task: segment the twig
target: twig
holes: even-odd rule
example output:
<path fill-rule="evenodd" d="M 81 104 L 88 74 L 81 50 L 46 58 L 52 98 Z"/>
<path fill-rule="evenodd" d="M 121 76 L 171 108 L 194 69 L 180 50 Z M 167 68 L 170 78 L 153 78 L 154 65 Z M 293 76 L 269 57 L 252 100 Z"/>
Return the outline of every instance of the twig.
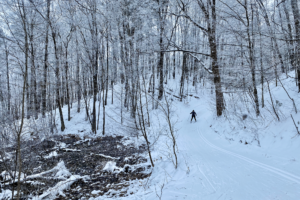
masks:
<path fill-rule="evenodd" d="M 292 100 L 293 104 L 296 114 L 297 114 L 297 110 L 296 105 L 293 98 L 291 98 L 289 94 L 283 85 L 279 77 L 278 78 L 278 79 L 286 93 L 291 100 Z"/>
<path fill-rule="evenodd" d="M 298 134 L 300 135 L 300 133 L 297 126 L 296 125 L 296 124 L 292 115 L 291 113 L 291 116 L 293 120 L 294 124 Z"/>
<path fill-rule="evenodd" d="M 272 105 L 273 110 L 276 115 L 276 116 L 279 122 L 280 120 L 280 119 L 275 109 L 272 96 L 271 93 L 268 80 L 266 79 L 268 86 L 269 93 Z"/>
<path fill-rule="evenodd" d="M 156 188 L 155 186 L 155 189 L 156 195 L 159 199 L 160 200 L 161 200 L 164 186 L 164 185 L 163 183 L 160 187 L 160 195 L 157 193 Z"/>

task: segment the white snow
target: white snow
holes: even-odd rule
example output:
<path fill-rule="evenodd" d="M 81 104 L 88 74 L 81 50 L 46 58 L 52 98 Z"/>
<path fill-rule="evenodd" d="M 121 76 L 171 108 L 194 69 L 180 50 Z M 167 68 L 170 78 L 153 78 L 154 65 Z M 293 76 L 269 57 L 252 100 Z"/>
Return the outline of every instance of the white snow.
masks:
<path fill-rule="evenodd" d="M 127 138 L 123 140 L 122 139 L 122 143 L 125 147 L 126 146 L 134 144 L 134 141 L 130 140 L 131 139 Z"/>
<path fill-rule="evenodd" d="M 0 194 L 0 199 L 3 200 L 7 200 L 11 199 L 12 195 L 12 191 L 10 190 L 2 190 L 2 192 Z"/>
<path fill-rule="evenodd" d="M 117 158 L 109 156 L 102 154 L 94 154 L 105 158 L 107 158 L 115 160 L 121 159 L 119 157 L 115 157 Z"/>
<path fill-rule="evenodd" d="M 90 193 L 93 194 L 95 194 L 96 195 L 102 192 L 99 190 L 94 190 Z"/>
<path fill-rule="evenodd" d="M 226 117 L 216 118 L 213 97 L 208 90 L 201 90 L 200 100 L 189 96 L 183 103 L 174 101 L 174 112 L 177 116 L 178 122 L 175 126 L 177 133 L 178 158 L 179 166 L 176 170 L 170 160 L 170 154 L 166 153 L 168 147 L 161 142 L 156 145 L 156 150 L 152 153 L 155 164 L 150 181 L 142 183 L 150 189 L 135 191 L 135 195 L 128 196 L 123 199 L 154 199 L 161 194 L 161 187 L 164 186 L 162 190 L 162 199 L 166 200 L 183 199 L 193 200 L 218 199 L 224 200 L 233 199 L 251 200 L 256 199 L 281 199 L 298 200 L 300 196 L 300 156 L 299 152 L 300 140 L 289 114 L 292 113 L 296 122 L 300 121 L 300 115 L 293 112 L 293 106 L 282 88 L 271 85 L 273 98 L 284 104 L 276 108 L 280 114 L 281 121 L 276 121 L 274 115 L 267 110 L 272 111 L 269 96 L 265 93 L 266 108 L 261 110 L 262 117 L 256 119 L 250 107 L 250 113 L 239 103 L 234 101 L 237 96 L 232 97 L 226 96 L 227 107 L 236 107 L 236 113 L 226 113 Z M 293 81 L 288 79 L 283 82 L 289 88 L 290 93 L 298 106 L 300 102 L 299 95 Z M 190 121 L 190 112 L 194 109 L 198 115 L 196 123 Z M 241 120 L 243 112 L 247 114 L 249 118 Z M 245 145 L 245 141 L 250 144 Z"/>
<path fill-rule="evenodd" d="M 54 157 L 56 157 L 58 155 L 56 151 L 54 151 L 50 153 L 46 156 L 44 158 L 48 159 Z"/>
<path fill-rule="evenodd" d="M 65 151 L 70 152 L 80 152 L 81 150 L 74 149 L 64 148 Z"/>
<path fill-rule="evenodd" d="M 50 199 L 55 199 L 58 194 L 64 196 L 65 196 L 63 193 L 64 190 L 69 188 L 76 180 L 81 179 L 85 180 L 89 179 L 89 176 L 86 176 L 72 175 L 65 166 L 64 162 L 62 161 L 60 161 L 54 168 L 48 171 L 38 174 L 30 176 L 28 176 L 28 178 L 32 178 L 41 177 L 41 175 L 44 175 L 50 173 L 56 172 L 54 176 L 57 180 L 58 179 L 63 181 L 58 182 L 54 187 L 50 188 L 41 195 L 37 196 L 34 197 L 33 200 Z"/>
<path fill-rule="evenodd" d="M 107 171 L 112 173 L 116 170 L 119 171 L 123 168 L 120 168 L 116 166 L 116 162 L 110 161 L 108 161 L 103 169 L 105 171 Z"/>
<path fill-rule="evenodd" d="M 65 143 L 61 142 L 58 143 L 60 144 L 56 145 L 61 148 L 66 148 L 67 146 Z"/>
<path fill-rule="evenodd" d="M 230 112 L 226 111 L 224 116 L 220 118 L 216 117 L 214 103 L 214 97 L 211 93 L 210 84 L 203 88 L 197 94 L 194 90 L 190 92 L 201 98 L 188 97 L 183 102 L 173 101 L 173 115 L 177 132 L 178 162 L 178 168 L 174 169 L 170 152 L 170 143 L 166 144 L 167 136 L 162 135 L 152 151 L 152 155 L 155 166 L 149 179 L 141 180 L 131 180 L 127 193 L 130 196 L 119 198 L 124 200 L 139 199 L 151 200 L 156 199 L 161 195 L 163 200 L 185 199 L 190 200 L 206 200 L 217 199 L 221 200 L 234 199 L 252 200 L 257 199 L 280 199 L 298 200 L 300 196 L 300 156 L 299 152 L 300 138 L 297 133 L 290 115 L 291 112 L 297 124 L 300 120 L 300 115 L 295 113 L 291 102 L 282 88 L 271 84 L 273 98 L 283 104 L 276 107 L 280 117 L 280 121 L 276 121 L 271 105 L 269 94 L 265 92 L 265 108 L 261 108 L 261 117 L 256 118 L 253 107 L 248 108 L 236 99 L 243 97 L 236 95 L 225 95 L 227 106 Z M 152 122 L 157 119 L 155 127 L 151 127 L 152 133 L 167 129 L 163 117 L 159 111 L 152 111 Z M 295 100 L 296 105 L 300 105 L 300 96 L 294 82 L 290 79 L 282 80 L 291 95 Z M 190 122 L 190 113 L 193 109 L 198 113 L 197 122 Z M 104 195 L 89 200 L 97 200 L 108 199 Z M 106 167 L 112 170 L 115 164 L 111 163 Z M 247 114 L 247 119 L 242 119 L 242 114 Z M 130 139 L 127 144 L 132 144 Z"/>
<path fill-rule="evenodd" d="M 56 169 L 58 169 L 57 173 L 56 173 L 55 177 L 59 178 L 63 178 L 61 177 L 65 178 L 70 177 L 72 175 L 65 166 L 64 162 L 62 161 L 60 161 L 56 167 Z"/>
<path fill-rule="evenodd" d="M 53 174 L 55 173 L 54 177 L 56 178 L 57 179 L 63 179 L 63 180 L 71 176 L 72 174 L 69 172 L 64 163 L 64 161 L 60 161 L 55 167 L 50 170 L 46 171 L 36 174 L 27 176 L 26 179 L 27 180 L 33 179 L 36 178 L 43 178 L 44 175 L 47 175 L 53 173 Z M 46 178 L 54 178 L 51 176 L 50 176 Z"/>
<path fill-rule="evenodd" d="M 287 96 L 283 88 L 272 83 L 270 85 L 274 102 L 278 101 L 275 109 L 279 113 L 280 121 L 276 119 L 272 109 L 269 94 L 265 89 L 265 109 L 260 106 L 261 116 L 256 118 L 252 104 L 246 94 L 225 93 L 226 111 L 222 117 L 217 117 L 215 113 L 215 95 L 208 83 L 199 87 L 197 91 L 193 88 L 188 88 L 189 94 L 200 97 L 199 99 L 189 96 L 181 102 L 173 97 L 172 112 L 172 120 L 177 137 L 177 145 L 176 150 L 178 158 L 178 169 L 174 168 L 173 162 L 174 158 L 168 133 L 168 127 L 164 117 L 159 109 L 151 111 L 151 126 L 148 130 L 150 143 L 155 145 L 151 147 L 155 168 L 151 168 L 151 177 L 143 180 L 130 180 L 127 190 L 128 197 L 118 197 L 122 200 L 141 199 L 150 200 L 157 199 L 161 195 L 163 200 L 185 199 L 190 200 L 204 200 L 217 199 L 222 200 L 233 199 L 242 200 L 265 199 L 298 200 L 300 196 L 300 156 L 299 152 L 300 140 L 290 115 L 292 114 L 298 127 L 300 120 L 299 107 L 300 103 L 300 95 L 297 91 L 294 80 L 280 78 L 298 107 L 298 114 L 294 112 L 293 104 Z M 62 160 L 59 165 L 49 171 L 27 177 L 27 179 L 53 173 L 63 180 L 36 199 L 42 199 L 41 197 L 53 198 L 57 194 L 62 194 L 63 189 L 67 188 L 76 180 L 83 177 L 69 174 Z M 119 123 L 112 120 L 119 120 L 115 105 L 108 105 L 106 111 L 112 117 L 107 119 L 107 135 L 119 134 L 124 136 L 122 144 L 126 146 L 137 146 L 144 142 L 142 138 L 127 134 Z M 78 114 L 74 111 L 71 122 L 66 121 L 67 133 L 77 133 L 81 137 L 96 137 L 101 136 L 101 131 L 95 135 L 90 133 L 90 125 L 84 119 L 84 112 Z M 145 167 L 151 163 L 149 162 L 134 166 L 127 165 L 122 168 L 117 167 L 114 161 L 107 162 L 103 170 L 116 173 L 129 166 L 134 170 L 138 167 Z M 168 87 L 174 91 L 178 90 L 178 80 L 169 80 Z M 197 114 L 197 122 L 190 122 L 190 112 L 194 109 Z M 108 199 L 107 195 L 89 199 L 99 200 Z M 99 155 L 113 160 L 120 159 L 100 154 Z M 127 126 L 133 125 L 128 121 L 123 123 Z M 60 143 L 61 148 L 66 148 L 66 144 Z M 243 120 L 243 114 L 247 114 L 247 118 Z M 63 112 L 66 116 L 66 106 Z M 119 191 L 109 191 L 114 194 Z M 260 96 L 261 85 L 258 89 Z M 93 191 L 94 195 L 99 191 Z M 147 151 L 144 156 L 148 157 Z"/>
<path fill-rule="evenodd" d="M 69 188 L 76 180 L 81 179 L 85 180 L 90 178 L 88 176 L 84 176 L 84 177 L 77 175 L 73 175 L 69 178 L 67 179 L 58 183 L 52 188 L 49 189 L 43 193 L 43 194 L 39 196 L 33 197 L 33 200 L 51 199 L 52 199 L 56 198 L 58 194 L 64 196 L 65 196 L 63 192 L 64 190 Z"/>
<path fill-rule="evenodd" d="M 8 171 L 2 171 L 4 172 L 0 172 L 2 173 L 0 174 L 3 179 L 7 180 L 11 179 L 11 177 Z"/>

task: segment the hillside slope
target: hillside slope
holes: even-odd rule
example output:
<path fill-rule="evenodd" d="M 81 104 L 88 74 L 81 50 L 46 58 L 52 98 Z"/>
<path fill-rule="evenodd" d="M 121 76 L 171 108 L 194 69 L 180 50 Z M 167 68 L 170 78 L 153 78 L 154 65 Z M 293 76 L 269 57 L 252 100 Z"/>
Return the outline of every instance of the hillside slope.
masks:
<path fill-rule="evenodd" d="M 127 186 L 121 190 L 114 184 L 103 185 L 99 188 L 106 188 L 104 192 L 90 188 L 89 199 L 107 199 L 108 197 L 122 199 L 162 199 L 166 200 L 181 199 L 224 199 L 299 199 L 300 171 L 300 157 L 299 153 L 300 139 L 290 115 L 292 114 L 298 126 L 300 119 L 300 115 L 296 114 L 292 103 L 282 87 L 270 84 L 275 109 L 281 119 L 278 121 L 272 110 L 272 103 L 268 92 L 265 93 L 265 108 L 261 108 L 261 116 L 257 117 L 249 97 L 244 97 L 235 93 L 226 93 L 225 97 L 227 109 L 223 117 L 216 117 L 214 106 L 214 95 L 209 84 L 201 85 L 197 91 L 193 88 L 189 88 L 187 97 L 181 102 L 175 97 L 179 87 L 179 80 L 171 80 L 167 86 L 167 99 L 171 99 L 172 122 L 176 131 L 177 141 L 178 169 L 174 169 L 170 139 L 165 118 L 160 108 L 150 111 L 151 127 L 147 129 L 151 145 L 152 155 L 155 166 L 150 168 L 151 164 L 147 152 L 138 154 L 149 159 L 142 164 L 148 166 L 147 171 L 151 176 L 146 175 L 144 179 L 136 179 L 133 171 L 123 184 Z M 98 135 L 92 134 L 89 122 L 85 118 L 85 112 L 76 113 L 76 108 L 71 110 L 73 118 L 70 122 L 66 122 L 66 131 L 56 133 L 68 137 L 76 136 L 78 141 L 98 141 L 98 138 L 103 138 L 120 136 L 125 137 L 117 147 L 123 145 L 127 148 L 138 148 L 146 143 L 141 136 L 137 137 L 138 132 L 134 131 L 134 124 L 125 110 L 123 114 L 124 121 L 122 126 L 120 122 L 120 100 L 115 97 L 115 103 L 107 105 L 106 114 L 106 134 L 102 136 L 101 128 L 102 124 L 102 113 L 100 117 Z M 75 177 L 71 184 L 65 182 L 71 178 L 53 184 L 53 188 L 46 189 L 45 193 L 30 196 L 34 199 L 54 199 L 66 195 L 74 198 L 83 197 L 83 193 L 71 193 L 77 189 L 72 183 L 77 184 L 77 178 L 86 182 L 92 178 L 87 173 L 84 179 L 75 171 L 66 168 L 70 178 Z M 112 166 L 113 154 L 104 148 L 107 160 L 101 162 L 102 170 L 108 170 L 110 177 L 119 177 L 118 173 L 126 174 L 126 165 L 118 163 Z M 294 81 L 282 78 L 282 82 L 297 105 L 300 103 L 300 99 Z M 190 113 L 194 109 L 197 114 L 197 122 L 190 122 Z M 10 190 L 1 190 L 0 198 L 10 197 Z M 63 158 L 64 154 L 57 150 L 58 154 L 47 157 Z M 67 115 L 67 110 L 65 106 L 63 114 Z M 49 197 L 49 191 L 56 191 Z M 57 126 L 60 126 L 57 114 Z M 78 147 L 72 146 L 67 147 L 73 149 Z M 104 172 L 98 176 L 105 176 Z M 40 170 L 40 175 L 45 173 Z M 118 94 L 118 86 L 115 93 Z M 124 160 L 128 158 L 119 158 Z"/>
<path fill-rule="evenodd" d="M 275 87 L 275 83 L 270 83 L 271 94 L 276 111 L 280 118 L 279 122 L 274 113 L 269 93 L 265 84 L 265 107 L 261 109 L 261 116 L 256 118 L 254 108 L 250 102 L 243 104 L 240 100 L 242 96 L 234 93 L 226 94 L 226 105 L 231 108 L 232 112 L 226 111 L 224 116 L 220 118 L 216 117 L 213 101 L 214 97 L 208 84 L 197 92 L 191 89 L 190 94 L 197 95 L 200 99 L 189 96 L 182 103 L 174 99 L 173 109 L 177 119 L 176 127 L 178 131 L 178 144 L 179 166 L 177 171 L 167 158 L 160 158 L 166 148 L 164 142 L 159 143 L 155 150 L 158 161 L 153 171 L 150 193 L 143 191 L 135 199 L 152 199 L 161 197 L 165 200 L 180 199 L 196 200 L 202 199 L 299 199 L 300 193 L 299 189 L 300 181 L 300 157 L 299 153 L 300 139 L 290 115 L 291 113 L 299 127 L 300 115 L 296 114 L 291 100 L 281 86 Z M 289 94 L 295 101 L 297 106 L 300 102 L 299 94 L 293 80 L 282 77 L 282 82 Z M 193 109 L 198 113 L 197 122 L 190 122 L 190 113 Z M 173 91 L 179 87 L 174 83 Z"/>

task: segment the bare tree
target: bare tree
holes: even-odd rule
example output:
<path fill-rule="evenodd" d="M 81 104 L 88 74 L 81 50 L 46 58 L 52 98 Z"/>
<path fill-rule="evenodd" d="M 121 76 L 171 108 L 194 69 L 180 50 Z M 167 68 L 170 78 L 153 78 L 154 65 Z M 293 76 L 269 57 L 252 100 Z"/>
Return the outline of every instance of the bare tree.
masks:
<path fill-rule="evenodd" d="M 294 18 L 295 29 L 296 35 L 295 39 L 297 43 L 295 53 L 295 61 L 297 68 L 297 72 L 298 88 L 298 92 L 300 92 L 300 38 L 299 40 L 300 34 L 300 15 L 298 5 L 298 1 L 296 0 L 291 0 L 291 5 Z"/>

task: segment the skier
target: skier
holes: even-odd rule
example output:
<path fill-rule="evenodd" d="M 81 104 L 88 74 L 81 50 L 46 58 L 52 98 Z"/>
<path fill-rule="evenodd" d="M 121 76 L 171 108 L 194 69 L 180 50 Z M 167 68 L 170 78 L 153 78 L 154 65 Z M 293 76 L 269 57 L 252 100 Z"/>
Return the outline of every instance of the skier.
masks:
<path fill-rule="evenodd" d="M 196 122 L 196 117 L 197 115 L 195 111 L 194 110 L 189 114 L 192 114 L 191 123 L 193 118 L 194 118 Z"/>

